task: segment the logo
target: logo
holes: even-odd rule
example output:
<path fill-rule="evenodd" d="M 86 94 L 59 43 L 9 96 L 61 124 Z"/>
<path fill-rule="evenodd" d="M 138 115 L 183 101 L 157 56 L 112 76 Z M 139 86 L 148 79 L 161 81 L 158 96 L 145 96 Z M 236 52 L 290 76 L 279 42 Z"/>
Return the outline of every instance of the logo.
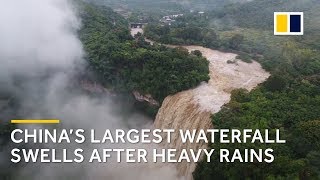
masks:
<path fill-rule="evenodd" d="M 303 12 L 274 12 L 274 35 L 303 35 L 304 31 L 303 20 Z"/>

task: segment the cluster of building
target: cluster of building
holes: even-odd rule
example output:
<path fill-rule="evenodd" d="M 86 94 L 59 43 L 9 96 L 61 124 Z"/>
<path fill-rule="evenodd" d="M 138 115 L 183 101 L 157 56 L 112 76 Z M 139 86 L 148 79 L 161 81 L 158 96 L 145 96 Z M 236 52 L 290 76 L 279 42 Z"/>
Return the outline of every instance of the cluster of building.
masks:
<path fill-rule="evenodd" d="M 168 15 L 161 18 L 163 19 L 160 19 L 160 22 L 170 25 L 171 25 L 171 23 L 175 21 L 175 18 L 181 17 L 185 14 L 176 14 L 174 15 Z"/>
<path fill-rule="evenodd" d="M 168 15 L 161 18 L 160 21 L 161 22 L 167 25 L 170 25 L 177 20 L 174 20 L 179 17 L 181 17 L 185 15 L 183 14 L 176 14 L 172 15 Z M 197 13 L 199 16 L 203 16 L 205 13 L 206 12 L 200 11 Z M 194 11 L 192 10 L 189 11 L 192 13 L 194 13 Z"/>
<path fill-rule="evenodd" d="M 185 15 L 183 14 L 175 14 L 171 15 L 163 16 L 160 20 L 160 22 L 164 25 L 169 25 L 169 26 L 174 22 L 175 22 L 177 18 L 182 17 Z M 130 28 L 133 29 L 142 29 L 149 23 L 146 23 L 146 22 L 142 17 L 139 22 L 135 23 L 130 23 Z M 202 11 L 196 12 L 190 10 L 191 13 L 195 13 L 195 15 L 202 16 L 206 13 Z"/>

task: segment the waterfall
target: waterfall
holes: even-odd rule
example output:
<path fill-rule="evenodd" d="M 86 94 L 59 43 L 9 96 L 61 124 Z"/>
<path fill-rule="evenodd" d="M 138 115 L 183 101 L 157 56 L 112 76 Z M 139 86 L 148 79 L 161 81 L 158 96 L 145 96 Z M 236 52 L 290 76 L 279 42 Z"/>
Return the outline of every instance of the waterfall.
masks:
<path fill-rule="evenodd" d="M 185 130 L 202 129 L 206 130 L 214 127 L 211 122 L 211 115 L 219 111 L 222 106 L 230 101 L 231 91 L 238 88 L 244 88 L 250 91 L 260 83 L 266 80 L 270 74 L 264 70 L 262 68 L 258 62 L 247 63 L 236 59 L 237 54 L 230 53 L 226 53 L 198 46 L 182 46 L 190 51 L 196 50 L 200 50 L 204 56 L 209 61 L 210 79 L 208 83 L 204 83 L 193 89 L 188 90 L 166 97 L 159 110 L 154 123 L 154 128 L 161 129 L 181 129 Z M 197 150 L 201 148 L 206 148 L 208 144 L 187 143 L 183 144 L 177 135 L 172 137 L 172 143 L 168 144 L 163 144 L 164 147 L 177 149 L 177 153 L 180 153 L 182 149 L 190 149 Z M 192 179 L 192 173 L 195 169 L 196 163 L 191 163 L 184 162 L 175 164 L 180 176 L 184 176 L 187 179 Z"/>

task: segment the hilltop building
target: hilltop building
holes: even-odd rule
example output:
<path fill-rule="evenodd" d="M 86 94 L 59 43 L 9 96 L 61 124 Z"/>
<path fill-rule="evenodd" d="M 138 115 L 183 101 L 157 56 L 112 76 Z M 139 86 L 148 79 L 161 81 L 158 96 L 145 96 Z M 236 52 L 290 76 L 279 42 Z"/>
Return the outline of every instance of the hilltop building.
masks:
<path fill-rule="evenodd" d="M 130 23 L 130 28 L 144 28 L 147 24 L 148 23 Z"/>
<path fill-rule="evenodd" d="M 172 22 L 175 22 L 175 18 L 181 17 L 185 14 L 176 14 L 172 15 L 168 15 L 161 18 L 163 19 L 160 19 L 160 22 L 165 23 L 163 24 L 171 25 Z"/>

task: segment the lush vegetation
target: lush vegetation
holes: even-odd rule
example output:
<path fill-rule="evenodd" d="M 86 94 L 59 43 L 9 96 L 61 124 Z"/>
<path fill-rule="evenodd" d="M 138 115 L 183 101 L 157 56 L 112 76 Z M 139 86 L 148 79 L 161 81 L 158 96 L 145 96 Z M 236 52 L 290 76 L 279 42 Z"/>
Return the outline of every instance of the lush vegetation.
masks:
<path fill-rule="evenodd" d="M 149 39 L 162 43 L 166 44 L 187 45 L 199 45 L 224 51 L 228 51 L 235 52 L 239 54 L 239 58 L 245 61 L 250 63 L 256 55 L 252 53 L 255 46 L 250 46 L 254 43 L 248 41 L 246 36 L 242 33 L 238 31 L 222 31 L 217 28 L 213 28 L 210 23 L 209 14 L 206 13 L 200 16 L 197 11 L 194 13 L 188 13 L 181 17 L 176 18 L 174 22 L 171 23 L 171 25 L 158 23 L 150 23 L 145 27 L 144 31 L 144 35 Z"/>
<path fill-rule="evenodd" d="M 148 25 L 145 29 L 145 33 L 146 37 L 156 41 L 159 42 L 166 44 L 188 45 L 203 45 L 209 47 L 218 47 L 218 43 L 217 36 L 215 31 L 209 28 L 201 28 L 196 26 L 180 27 L 173 28 L 168 26 L 169 25 L 164 26 L 151 24 L 152 25 Z"/>
<path fill-rule="evenodd" d="M 150 46 L 141 36 L 134 39 L 130 36 L 128 25 L 125 19 L 115 13 L 110 9 L 102 7 L 94 7 L 90 5 L 85 5 L 84 10 L 81 15 L 82 17 L 83 27 L 80 32 L 80 36 L 85 48 L 90 65 L 107 87 L 112 88 L 116 91 L 121 92 L 128 92 L 136 90 L 145 94 L 151 94 L 156 100 L 161 101 L 168 95 L 196 86 L 202 81 L 206 81 L 209 79 L 208 74 L 208 63 L 206 59 L 195 55 L 191 55 L 183 48 L 169 49 L 162 46 Z"/>
<path fill-rule="evenodd" d="M 220 8 L 226 5 L 232 3 L 240 2 L 245 2 L 248 0 L 178 0 L 175 1 L 171 0 L 156 0 L 158 1 L 152 0 L 86 0 L 84 1 L 95 3 L 95 4 L 109 6 L 115 8 L 119 8 L 128 7 L 130 11 L 131 10 L 141 10 L 144 12 L 156 13 L 160 12 L 164 13 L 181 11 L 182 10 L 187 10 L 189 11 L 190 9 L 197 10 L 210 10 Z"/>
<path fill-rule="evenodd" d="M 255 162 L 257 163 L 220 163 L 218 157 L 213 157 L 213 162 L 209 163 L 202 162 L 198 165 L 194 175 L 195 179 L 298 179 L 315 179 L 319 178 L 320 148 L 320 135 L 319 131 L 320 123 L 319 119 L 320 111 L 320 87 L 303 80 L 296 80 L 289 82 L 285 88 L 283 84 L 285 81 L 276 78 L 270 78 L 263 86 L 249 93 L 244 90 L 237 90 L 233 92 L 232 99 L 221 111 L 212 117 L 215 128 L 230 129 L 245 129 L 249 128 L 258 129 L 281 129 L 283 137 L 287 140 L 287 144 L 274 144 L 269 146 L 264 144 L 212 144 L 211 147 L 217 149 L 226 148 L 231 151 L 237 148 L 242 150 L 246 148 L 259 149 L 264 149 L 269 147 L 274 149 L 275 161 L 271 164 Z"/>
<path fill-rule="evenodd" d="M 234 23 L 228 30 L 220 30 L 219 35 L 221 42 L 227 42 L 236 36 L 243 36 L 235 40 L 239 42 L 230 47 L 240 52 L 244 52 L 260 62 L 272 74 L 270 78 L 258 88 L 250 93 L 242 89 L 233 91 L 231 101 L 218 113 L 212 116 L 212 121 L 215 128 L 240 129 L 252 128 L 257 129 L 281 129 L 287 142 L 286 144 L 275 144 L 268 147 L 274 148 L 275 161 L 271 164 L 263 163 L 220 163 L 215 156 L 212 163 L 200 162 L 194 173 L 194 179 L 315 179 L 320 179 L 320 134 L 319 129 L 320 121 L 320 52 L 319 44 L 315 39 L 320 39 L 319 29 L 319 24 L 313 24 L 306 28 L 306 34 L 302 37 L 276 37 L 272 35 L 273 11 L 304 10 L 311 14 L 315 14 L 320 9 L 312 0 L 300 1 L 296 4 L 283 1 L 267 0 L 269 1 L 253 1 L 243 5 L 238 4 L 227 7 L 233 9 L 219 15 L 216 14 L 215 18 L 220 17 L 225 23 L 229 17 Z M 226 148 L 230 150 L 250 148 L 255 149 L 264 149 L 268 146 L 264 144 L 218 144 L 210 144 L 210 148 Z M 307 22 L 316 22 L 318 17 L 310 17 L 305 18 Z"/>

